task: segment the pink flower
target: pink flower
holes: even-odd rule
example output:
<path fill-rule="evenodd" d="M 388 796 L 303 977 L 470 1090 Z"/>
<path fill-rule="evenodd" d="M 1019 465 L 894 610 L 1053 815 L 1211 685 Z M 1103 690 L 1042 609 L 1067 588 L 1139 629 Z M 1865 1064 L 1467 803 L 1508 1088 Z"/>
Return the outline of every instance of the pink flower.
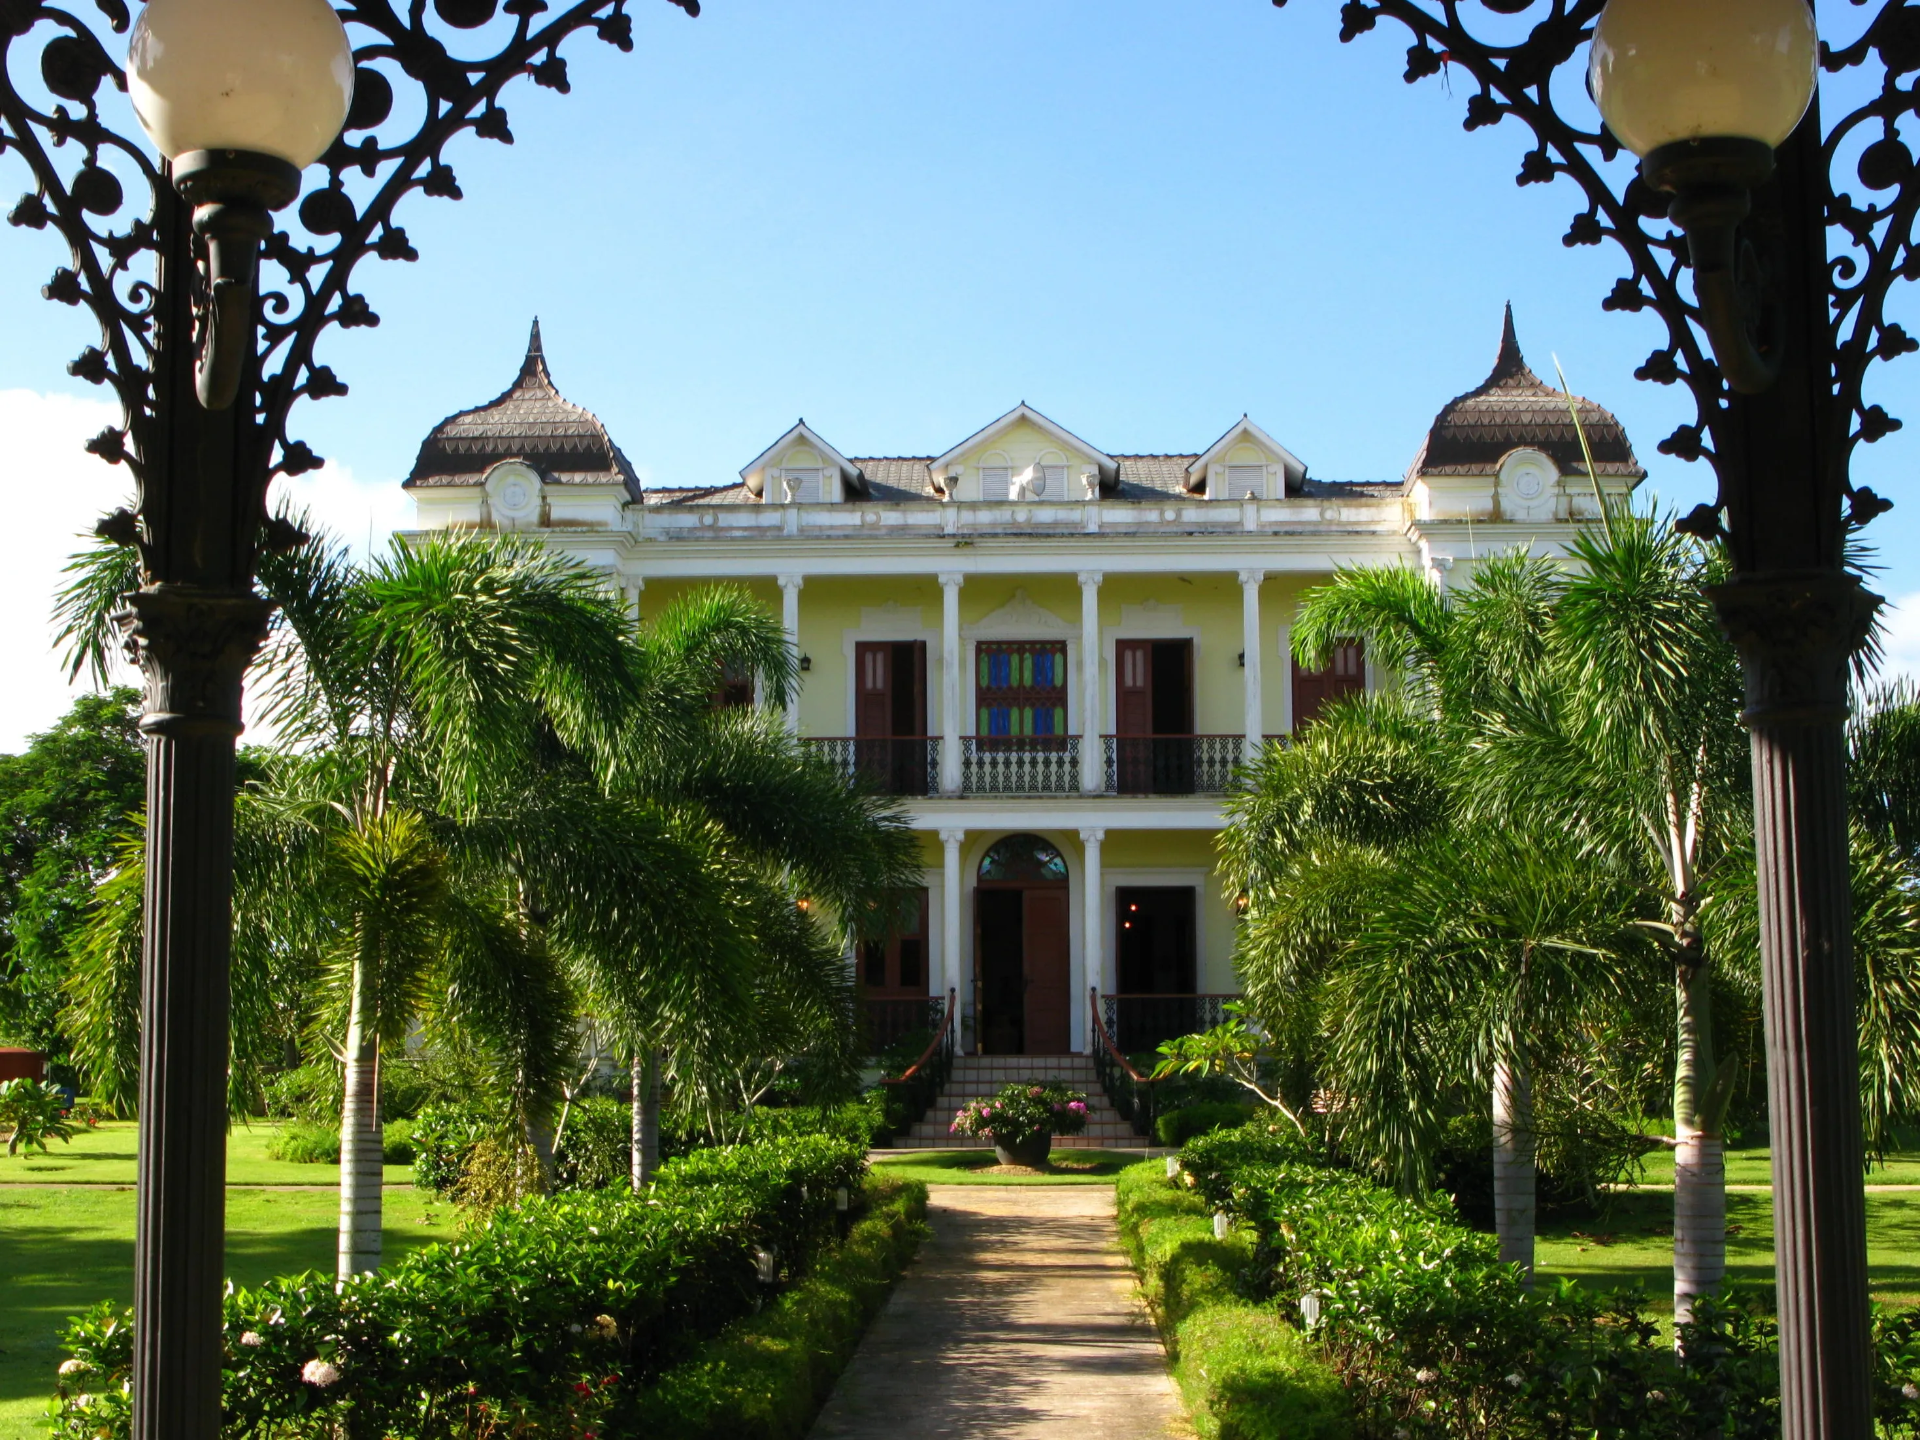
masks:
<path fill-rule="evenodd" d="M 1042 1087 L 1035 1086 L 1030 1088 L 1029 1092 L 1029 1096 L 1033 1098 L 1039 1098 L 1043 1096 L 1044 1092 Z"/>
<path fill-rule="evenodd" d="M 300 1375 L 304 1382 L 320 1388 L 326 1388 L 338 1382 L 342 1374 L 336 1366 L 319 1359 L 314 1359 L 306 1362 Z"/>
<path fill-rule="evenodd" d="M 1085 1114 L 1088 1108 L 1084 1102 L 1078 1101 L 1073 1101 L 1068 1104 L 1067 1109 L 1077 1114 Z"/>

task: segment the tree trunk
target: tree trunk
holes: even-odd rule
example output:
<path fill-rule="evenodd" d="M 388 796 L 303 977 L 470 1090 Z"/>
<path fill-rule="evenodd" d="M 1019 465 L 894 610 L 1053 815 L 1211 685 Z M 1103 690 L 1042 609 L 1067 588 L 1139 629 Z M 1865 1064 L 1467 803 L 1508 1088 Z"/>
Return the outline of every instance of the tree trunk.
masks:
<path fill-rule="evenodd" d="M 1674 1096 L 1675 1136 L 1674 1244 L 1673 1249 L 1675 1323 L 1684 1324 L 1691 1316 L 1694 1297 L 1718 1290 L 1726 1272 L 1726 1202 L 1722 1123 L 1726 1107 L 1724 1087 L 1718 1084 L 1711 1021 L 1710 972 L 1704 964 L 1677 966 L 1675 982 L 1678 1050 Z"/>
<path fill-rule="evenodd" d="M 343 1111 L 341 1129 L 341 1179 L 337 1271 L 341 1278 L 377 1268 L 381 1258 L 383 1151 L 379 1114 L 378 1077 L 379 1043 L 374 1021 L 371 966 L 364 960 L 356 961 L 353 994 L 346 1044 Z"/>
<path fill-rule="evenodd" d="M 635 1191 L 643 1190 L 653 1179 L 659 1168 L 659 1127 L 660 1093 L 659 1057 L 658 1051 L 644 1048 L 636 1051 L 632 1066 L 632 1184 Z"/>
<path fill-rule="evenodd" d="M 1534 1258 L 1536 1219 L 1536 1162 L 1531 1080 L 1523 1051 L 1504 1054 L 1495 1064 L 1493 1083 L 1493 1146 L 1495 1226 L 1502 1263 L 1522 1266 L 1526 1284 L 1531 1287 Z"/>

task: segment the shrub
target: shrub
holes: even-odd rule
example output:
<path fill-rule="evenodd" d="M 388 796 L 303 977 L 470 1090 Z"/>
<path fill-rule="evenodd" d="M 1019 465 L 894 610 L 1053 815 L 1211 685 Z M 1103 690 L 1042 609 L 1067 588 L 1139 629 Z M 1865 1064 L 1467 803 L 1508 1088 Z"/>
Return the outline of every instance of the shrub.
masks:
<path fill-rule="evenodd" d="M 337 1127 L 301 1120 L 292 1120 L 281 1127 L 265 1147 L 268 1158 L 291 1163 L 339 1164 L 341 1152 L 340 1135 Z"/>
<path fill-rule="evenodd" d="M 865 1213 L 845 1240 L 762 1314 L 736 1323 L 694 1357 L 669 1370 L 638 1398 L 638 1431 L 683 1440 L 801 1440 L 862 1335 L 925 1234 L 926 1187 L 916 1181 L 869 1181 Z"/>
<path fill-rule="evenodd" d="M 50 1138 L 69 1143 L 75 1131 L 66 1094 L 59 1088 L 34 1079 L 21 1077 L 0 1083 L 0 1128 L 7 1131 L 6 1153 L 13 1156 L 22 1144 L 31 1148 L 37 1146 L 42 1153 L 47 1153 Z"/>
<path fill-rule="evenodd" d="M 1636 1291 L 1595 1296 L 1569 1281 L 1552 1290 L 1528 1291 L 1515 1268 L 1499 1264 L 1495 1240 L 1461 1226 L 1448 1200 L 1413 1200 L 1302 1158 L 1302 1146 L 1252 1126 L 1201 1137 L 1181 1152 L 1190 1188 L 1207 1209 L 1224 1209 L 1251 1227 L 1255 1241 L 1245 1279 L 1249 1292 L 1275 1301 L 1269 1312 L 1291 1324 L 1306 1325 L 1355 1401 L 1358 1434 L 1368 1437 L 1508 1436 L 1516 1440 L 1577 1435 L 1612 1440 L 1658 1435 L 1683 1440 L 1778 1435 L 1777 1340 L 1771 1320 L 1734 1297 L 1703 1298 L 1679 1337 L 1689 1361 L 1678 1366 Z M 1920 1351 L 1913 1334 L 1880 1316 L 1877 1324 L 1882 1434 L 1909 1435 L 1920 1422 Z"/>
<path fill-rule="evenodd" d="M 1283 1321 L 1271 1306 L 1248 1299 L 1244 1281 L 1252 1264 L 1252 1240 L 1244 1231 L 1216 1240 L 1207 1207 L 1198 1196 L 1168 1184 L 1158 1161 L 1124 1170 L 1118 1184 L 1117 1211 L 1122 1242 L 1139 1273 L 1142 1291 L 1165 1339 L 1174 1372 L 1202 1440 L 1331 1440 L 1350 1434 L 1349 1406 L 1336 1376 L 1310 1339 Z"/>
<path fill-rule="evenodd" d="M 1155 1136 L 1161 1145 L 1178 1147 L 1188 1140 L 1219 1129 L 1245 1125 L 1252 1117 L 1255 1109 L 1248 1104 L 1227 1102 L 1197 1102 L 1159 1115 L 1154 1124 Z"/>
<path fill-rule="evenodd" d="M 836 1190 L 859 1185 L 865 1157 L 853 1146 L 815 1137 L 706 1152 L 669 1163 L 645 1196 L 614 1190 L 567 1193 L 498 1211 L 464 1243 L 428 1246 L 387 1269 L 340 1282 L 314 1272 L 227 1295 L 223 1434 L 231 1437 L 373 1435 L 403 1440 L 459 1434 L 637 1436 L 633 1403 L 640 1390 L 731 1322 L 756 1310 L 773 1284 L 798 1271 L 837 1231 Z M 71 1323 L 53 1418 L 55 1434 L 116 1440 L 128 1434 L 122 1388 L 131 1366 L 131 1314 L 104 1305 Z"/>
<path fill-rule="evenodd" d="M 294 1119 L 282 1126 L 266 1146 L 267 1158 L 292 1163 L 340 1164 L 341 1155 L 340 1134 L 337 1126 Z M 386 1123 L 383 1132 L 383 1164 L 394 1165 L 413 1163 L 412 1121 L 398 1120 Z"/>
<path fill-rule="evenodd" d="M 632 1170 L 632 1106 L 606 1097 L 577 1100 L 569 1107 L 564 1129 L 554 1151 L 556 1182 L 564 1189 L 598 1189 L 630 1182 Z"/>
<path fill-rule="evenodd" d="M 460 1181 L 474 1146 L 500 1129 L 498 1116 L 470 1107 L 435 1106 L 424 1109 L 412 1123 L 414 1183 L 419 1188 L 442 1194 L 451 1193 Z"/>
<path fill-rule="evenodd" d="M 997 1146 L 1015 1147 L 1045 1136 L 1078 1134 L 1084 1130 L 1088 1113 L 1085 1095 L 1052 1082 L 1031 1079 L 1008 1084 L 992 1097 L 970 1101 L 956 1115 L 951 1127 L 953 1133 L 984 1138 Z"/>

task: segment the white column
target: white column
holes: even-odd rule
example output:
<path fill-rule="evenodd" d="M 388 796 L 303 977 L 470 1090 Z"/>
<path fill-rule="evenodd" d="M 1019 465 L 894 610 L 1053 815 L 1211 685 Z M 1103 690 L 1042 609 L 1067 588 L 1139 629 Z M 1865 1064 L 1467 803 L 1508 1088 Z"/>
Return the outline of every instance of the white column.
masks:
<path fill-rule="evenodd" d="M 624 580 L 624 597 L 629 618 L 637 625 L 642 621 L 641 600 L 645 585 L 644 577 L 630 576 Z"/>
<path fill-rule="evenodd" d="M 1264 692 L 1262 683 L 1260 603 L 1260 586 L 1266 576 L 1264 570 L 1248 569 L 1239 572 L 1239 580 L 1243 589 L 1244 705 L 1244 737 L 1243 760 L 1251 764 L 1262 742 L 1264 726 Z"/>
<path fill-rule="evenodd" d="M 1081 591 L 1081 762 L 1081 783 L 1083 794 L 1100 794 L 1105 789 L 1105 769 L 1102 736 L 1101 642 L 1099 620 L 1099 589 L 1103 576 L 1099 571 L 1082 571 L 1077 575 Z"/>
<path fill-rule="evenodd" d="M 797 574 L 784 574 L 777 577 L 782 592 L 783 626 L 787 642 L 796 662 L 799 655 L 799 595 L 805 578 Z M 787 703 L 786 722 L 789 732 L 797 734 L 799 730 L 799 682 L 797 675 Z"/>
<path fill-rule="evenodd" d="M 960 743 L 963 702 L 962 650 L 960 632 L 959 597 L 965 576 L 957 572 L 942 572 L 939 576 L 943 598 L 942 663 L 942 728 L 940 762 L 941 790 L 947 794 L 959 794 L 962 782 L 961 747 Z"/>
<path fill-rule="evenodd" d="M 957 1007 L 964 1013 L 972 1002 L 972 987 L 969 979 L 963 972 L 961 936 L 962 932 L 961 849 L 966 833 L 962 828 L 939 831 L 944 848 L 944 862 L 942 908 L 942 968 L 946 982 L 943 988 L 954 990 Z M 954 1036 L 956 1047 L 961 1044 L 962 1037 L 957 1021 Z"/>
<path fill-rule="evenodd" d="M 1102 868 L 1102 847 L 1105 829 L 1081 829 L 1079 833 L 1084 847 L 1083 947 L 1084 963 L 1081 983 L 1076 988 L 1073 1033 L 1076 1045 L 1086 1053 L 1093 1053 L 1095 1041 L 1084 1002 L 1088 986 L 1097 984 L 1103 994 L 1112 988 L 1107 972 L 1104 931 L 1105 915 Z"/>

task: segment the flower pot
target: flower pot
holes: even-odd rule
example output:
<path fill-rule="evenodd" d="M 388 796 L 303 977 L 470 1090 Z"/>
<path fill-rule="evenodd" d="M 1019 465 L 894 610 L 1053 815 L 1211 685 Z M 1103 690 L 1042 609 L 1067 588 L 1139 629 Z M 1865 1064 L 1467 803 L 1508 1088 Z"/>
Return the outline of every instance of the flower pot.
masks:
<path fill-rule="evenodd" d="M 1000 1164 L 1023 1166 L 1034 1169 L 1044 1169 L 1047 1164 L 1053 1137 L 1050 1132 L 1016 1141 L 1002 1142 L 996 1139 L 994 1143 L 994 1151 Z"/>

